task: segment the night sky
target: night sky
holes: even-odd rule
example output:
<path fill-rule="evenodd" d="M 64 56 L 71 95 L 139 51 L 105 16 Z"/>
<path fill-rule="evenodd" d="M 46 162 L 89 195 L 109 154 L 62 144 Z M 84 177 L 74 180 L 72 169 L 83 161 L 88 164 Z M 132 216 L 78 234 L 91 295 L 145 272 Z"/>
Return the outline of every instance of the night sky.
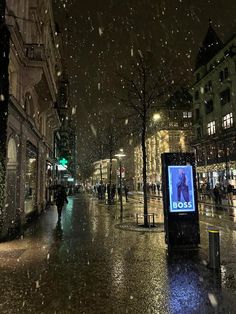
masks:
<path fill-rule="evenodd" d="M 223 41 L 232 35 L 236 29 L 236 0 L 230 0 L 134 0 L 54 0 L 56 20 L 59 24 L 63 36 L 65 64 L 69 75 L 71 96 L 71 105 L 77 107 L 78 123 L 80 134 L 87 133 L 91 124 L 95 123 L 98 114 L 104 111 L 108 111 L 116 105 L 114 94 L 117 88 L 114 83 L 114 76 L 117 69 L 126 66 L 138 49 L 151 51 L 160 62 L 167 62 L 174 72 L 183 77 L 186 82 L 190 82 L 198 49 L 206 33 L 210 17 L 213 26 Z M 81 138 L 81 145 L 84 145 Z"/>

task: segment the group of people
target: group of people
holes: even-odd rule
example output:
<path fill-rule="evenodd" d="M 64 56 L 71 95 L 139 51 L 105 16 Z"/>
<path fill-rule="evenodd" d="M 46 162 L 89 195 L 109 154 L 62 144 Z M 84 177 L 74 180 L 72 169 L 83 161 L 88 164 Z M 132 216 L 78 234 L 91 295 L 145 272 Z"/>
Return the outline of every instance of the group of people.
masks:
<path fill-rule="evenodd" d="M 100 183 L 93 186 L 93 191 L 100 201 L 106 199 L 106 194 L 107 196 L 107 198 L 110 203 L 115 203 L 116 189 L 119 197 L 120 196 L 121 190 L 120 186 L 119 185 L 117 189 L 115 184 L 112 184 L 112 185 Z M 124 194 L 126 198 L 126 201 L 128 201 L 128 194 L 129 190 L 127 185 L 126 184 L 122 187 L 122 191 L 124 191 Z"/>
<path fill-rule="evenodd" d="M 147 193 L 150 194 L 155 194 L 160 195 L 161 189 L 161 184 L 158 180 L 155 184 L 155 182 L 148 182 L 146 186 Z M 141 183 L 138 183 L 138 190 L 141 191 L 143 190 L 143 187 Z"/>
<path fill-rule="evenodd" d="M 203 183 L 200 190 L 202 194 L 204 199 L 207 197 L 211 198 L 212 196 L 217 206 L 222 204 L 222 200 L 225 196 L 227 198 L 228 202 L 229 205 L 233 205 L 233 192 L 234 188 L 232 184 L 229 182 L 226 183 L 228 184 L 217 183 L 213 189 L 212 191 L 209 183 Z"/>
<path fill-rule="evenodd" d="M 229 183 L 228 183 L 225 190 L 220 184 L 216 184 L 213 190 L 214 199 L 217 206 L 222 204 L 222 200 L 223 194 L 226 194 L 227 196 L 228 201 L 229 205 L 233 205 L 233 191 L 234 187 Z"/>
<path fill-rule="evenodd" d="M 223 196 L 226 193 L 229 205 L 233 205 L 233 192 L 234 188 L 233 185 L 228 182 L 226 188 L 220 184 L 216 184 L 212 192 L 214 199 L 216 205 L 221 205 Z M 110 203 L 114 203 L 115 199 L 116 191 L 116 184 L 109 185 L 109 184 L 106 185 L 102 183 L 100 184 L 94 185 L 93 189 L 99 200 L 102 200 L 106 198 L 106 192 L 107 194 L 107 198 Z M 58 217 L 58 221 L 60 221 L 63 207 L 64 207 L 65 203 L 68 203 L 67 196 L 66 188 L 62 185 L 58 185 L 55 189 L 55 202 L 57 207 Z M 152 191 L 154 193 L 160 193 L 160 182 L 155 184 L 150 184 L 148 189 L 147 187 L 148 192 Z M 211 190 L 208 184 L 204 184 L 201 188 L 201 192 L 207 194 L 209 191 L 209 195 L 211 194 Z M 126 184 L 122 187 L 122 191 L 124 191 L 125 198 L 127 203 L 128 199 L 128 194 L 129 190 Z M 120 196 L 121 190 L 120 186 L 117 187 L 118 196 Z"/>

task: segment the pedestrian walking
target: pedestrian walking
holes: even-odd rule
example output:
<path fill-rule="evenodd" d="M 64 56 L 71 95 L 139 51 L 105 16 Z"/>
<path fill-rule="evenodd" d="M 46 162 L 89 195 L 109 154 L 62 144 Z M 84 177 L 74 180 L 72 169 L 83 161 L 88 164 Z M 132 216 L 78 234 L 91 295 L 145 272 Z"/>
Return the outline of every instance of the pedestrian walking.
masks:
<path fill-rule="evenodd" d="M 110 184 L 107 184 L 106 190 L 107 190 L 108 205 L 109 204 L 111 203 L 111 189 Z"/>
<path fill-rule="evenodd" d="M 58 221 L 62 220 L 61 219 L 61 215 L 63 207 L 66 201 L 66 203 L 68 203 L 66 191 L 64 186 L 60 185 L 59 184 L 56 194 L 56 203 L 58 215 Z"/>
<path fill-rule="evenodd" d="M 104 184 L 103 183 L 101 187 L 102 191 L 102 198 L 100 199 L 104 199 L 106 194 L 106 185 Z"/>
<path fill-rule="evenodd" d="M 126 202 L 128 202 L 128 194 L 129 190 L 127 185 L 126 186 L 125 184 L 124 189 L 125 194 Z"/>
<path fill-rule="evenodd" d="M 121 194 L 121 187 L 119 185 L 117 189 L 118 195 L 119 197 Z"/>
<path fill-rule="evenodd" d="M 216 185 L 213 190 L 213 193 L 216 206 L 217 205 L 221 205 L 222 201 L 221 199 L 221 195 L 219 187 Z"/>
<path fill-rule="evenodd" d="M 160 183 L 159 180 L 156 184 L 156 188 L 157 188 L 158 195 L 160 195 Z"/>
<path fill-rule="evenodd" d="M 117 185 L 113 184 L 111 190 L 111 202 L 114 203 L 114 200 L 116 192 L 116 186 Z"/>
<path fill-rule="evenodd" d="M 152 184 L 153 194 L 156 194 L 156 184 L 154 183 Z"/>
<path fill-rule="evenodd" d="M 228 203 L 231 205 L 233 205 L 233 185 L 232 185 L 229 183 L 228 182 L 227 189 L 227 193 Z"/>
<path fill-rule="evenodd" d="M 98 198 L 100 201 L 102 198 L 102 187 L 100 183 L 97 188 Z"/>

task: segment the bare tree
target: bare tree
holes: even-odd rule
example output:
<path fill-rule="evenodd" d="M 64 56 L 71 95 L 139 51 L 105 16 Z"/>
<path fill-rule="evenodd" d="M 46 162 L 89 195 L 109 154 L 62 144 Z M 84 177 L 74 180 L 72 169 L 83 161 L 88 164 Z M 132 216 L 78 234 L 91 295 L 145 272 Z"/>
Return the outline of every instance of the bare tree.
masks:
<path fill-rule="evenodd" d="M 79 170 L 82 181 L 85 181 L 90 178 L 93 174 L 94 170 L 94 166 L 92 162 L 91 162 L 87 159 L 85 160 L 82 161 L 84 162 L 79 163 Z"/>
<path fill-rule="evenodd" d="M 106 151 L 108 152 L 109 160 L 109 174 L 108 195 L 108 204 L 111 204 L 111 196 L 112 176 L 112 172 L 113 158 L 118 147 L 121 139 L 123 135 L 123 130 L 120 126 L 121 121 L 119 121 L 112 115 L 107 119 L 108 123 L 107 127 L 105 130 L 106 137 L 105 144 Z"/>
<path fill-rule="evenodd" d="M 93 160 L 101 160 L 105 158 L 109 160 L 108 183 L 108 204 L 111 204 L 111 195 L 110 191 L 112 184 L 113 159 L 115 153 L 118 148 L 122 134 L 122 130 L 121 125 L 122 121 L 117 119 L 112 112 L 103 112 L 100 118 L 99 125 L 96 129 L 92 143 L 92 148 L 91 153 L 92 151 Z M 102 167 L 100 167 L 101 182 L 102 180 Z"/>
<path fill-rule="evenodd" d="M 118 73 L 122 86 L 122 90 L 121 94 L 118 98 L 121 104 L 124 105 L 127 110 L 127 115 L 131 120 L 135 121 L 136 126 L 138 125 L 140 129 L 142 151 L 143 169 L 142 173 L 143 177 L 144 216 L 144 226 L 148 226 L 148 213 L 147 190 L 147 165 L 146 142 L 147 129 L 151 116 L 155 110 L 161 107 L 161 103 L 170 90 L 172 84 L 169 73 L 163 63 L 156 67 L 154 61 L 150 53 L 145 55 L 140 52 L 138 54 L 129 68 L 129 73 L 120 72 Z"/>

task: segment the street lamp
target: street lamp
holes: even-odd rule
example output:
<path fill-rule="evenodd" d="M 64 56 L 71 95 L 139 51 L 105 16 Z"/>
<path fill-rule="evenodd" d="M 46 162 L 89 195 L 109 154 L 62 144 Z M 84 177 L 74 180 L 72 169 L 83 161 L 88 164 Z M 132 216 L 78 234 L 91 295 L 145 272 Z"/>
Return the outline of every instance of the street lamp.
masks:
<path fill-rule="evenodd" d="M 153 121 L 156 122 L 160 120 L 161 118 L 161 117 L 160 113 L 154 113 L 153 116 Z"/>
<path fill-rule="evenodd" d="M 115 154 L 115 157 L 119 160 L 119 164 L 120 180 L 119 179 L 120 187 L 120 192 L 119 196 L 120 200 L 120 207 L 121 217 L 122 219 L 123 211 L 123 207 L 122 190 L 122 164 L 121 162 L 122 158 L 126 156 L 123 151 L 123 149 L 121 149 L 120 148 L 119 153 Z"/>

